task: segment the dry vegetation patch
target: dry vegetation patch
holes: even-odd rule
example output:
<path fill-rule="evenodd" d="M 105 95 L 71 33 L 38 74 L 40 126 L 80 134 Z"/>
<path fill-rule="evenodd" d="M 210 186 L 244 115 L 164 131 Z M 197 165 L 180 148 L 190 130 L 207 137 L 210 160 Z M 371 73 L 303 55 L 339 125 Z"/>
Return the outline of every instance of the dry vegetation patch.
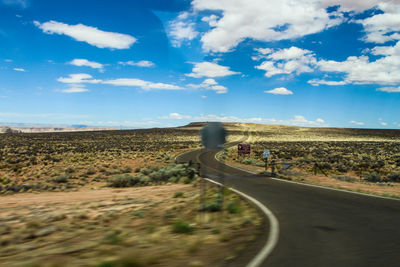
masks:
<path fill-rule="evenodd" d="M 202 266 L 215 266 L 235 257 L 240 250 L 255 237 L 257 226 L 262 222 L 256 211 L 233 193 L 226 192 L 224 213 L 208 211 L 200 212 L 199 189 L 196 183 L 192 185 L 177 184 L 123 189 L 84 190 L 79 192 L 64 192 L 33 194 L 27 193 L 0 197 L 3 205 L 0 209 L 1 226 L 0 253 L 0 266 L 7 266 L 185 266 L 191 265 Z M 213 202 L 218 196 L 218 188 L 208 184 L 207 202 Z"/>
<path fill-rule="evenodd" d="M 245 142 L 252 144 L 252 155 L 237 156 L 237 147 L 231 147 L 220 157 L 227 160 L 229 164 L 255 172 L 264 172 L 265 164 L 262 155 L 264 149 L 269 149 L 271 153 L 268 172 L 272 171 L 271 167 L 273 164 L 277 177 L 296 181 L 368 193 L 372 193 L 392 197 L 400 198 L 400 130 L 392 130 L 350 129 L 293 127 L 287 126 L 263 125 L 247 124 L 249 139 Z M 287 169 L 289 163 L 292 166 Z"/>

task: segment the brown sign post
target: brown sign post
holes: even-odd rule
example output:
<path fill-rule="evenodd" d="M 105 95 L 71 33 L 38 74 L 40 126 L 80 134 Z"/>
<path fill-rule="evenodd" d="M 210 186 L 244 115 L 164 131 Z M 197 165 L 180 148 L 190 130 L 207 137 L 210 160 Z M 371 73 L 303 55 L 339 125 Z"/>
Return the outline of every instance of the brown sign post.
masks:
<path fill-rule="evenodd" d="M 251 150 L 250 144 L 238 144 L 238 155 L 241 155 L 250 154 Z"/>

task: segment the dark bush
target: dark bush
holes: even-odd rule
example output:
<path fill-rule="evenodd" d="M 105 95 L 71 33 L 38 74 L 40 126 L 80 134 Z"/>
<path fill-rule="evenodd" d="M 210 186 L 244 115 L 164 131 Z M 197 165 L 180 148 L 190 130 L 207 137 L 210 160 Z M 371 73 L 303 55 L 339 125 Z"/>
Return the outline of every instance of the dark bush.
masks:
<path fill-rule="evenodd" d="M 111 187 L 127 187 L 134 186 L 140 182 L 140 179 L 137 177 L 133 176 L 130 174 L 124 174 L 120 175 L 115 175 L 108 179 L 108 185 Z"/>
<path fill-rule="evenodd" d="M 173 224 L 173 232 L 176 233 L 180 233 L 189 234 L 193 232 L 194 231 L 194 227 L 186 221 L 179 219 Z"/>
<path fill-rule="evenodd" d="M 400 172 L 396 172 L 398 173 L 390 173 L 387 177 L 388 180 L 394 182 L 400 182 Z"/>
<path fill-rule="evenodd" d="M 374 172 L 370 172 L 372 173 L 365 173 L 364 176 L 364 180 L 371 182 L 377 182 L 381 181 L 381 177 L 378 173 Z"/>
<path fill-rule="evenodd" d="M 58 176 L 54 178 L 53 177 L 53 181 L 57 183 L 67 183 L 69 178 L 69 176 L 65 174 L 62 174 Z"/>

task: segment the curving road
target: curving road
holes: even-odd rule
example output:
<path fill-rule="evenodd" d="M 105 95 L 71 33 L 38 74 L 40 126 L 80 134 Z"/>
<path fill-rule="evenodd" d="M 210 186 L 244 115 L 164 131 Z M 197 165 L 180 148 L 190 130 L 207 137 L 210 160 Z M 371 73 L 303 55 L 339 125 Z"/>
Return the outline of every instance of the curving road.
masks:
<path fill-rule="evenodd" d="M 219 151 L 211 151 L 197 150 L 182 155 L 177 158 L 178 162 L 200 162 L 202 166 L 202 175 L 221 182 L 220 176 L 224 173 L 224 180 L 225 184 L 243 192 L 261 202 L 271 210 L 279 221 L 280 231 L 278 244 L 267 259 L 263 262 L 262 266 L 358 266 L 362 267 L 371 266 L 400 266 L 400 201 L 374 197 L 302 185 L 255 175 L 222 164 L 215 159 L 215 154 Z M 251 249 L 244 252 L 247 260 L 255 256 L 264 244 L 258 241 Z M 227 144 L 231 146 L 244 141 L 246 136 L 242 140 Z M 262 233 L 264 240 L 267 233 Z M 242 258 L 240 265 L 245 265 Z"/>

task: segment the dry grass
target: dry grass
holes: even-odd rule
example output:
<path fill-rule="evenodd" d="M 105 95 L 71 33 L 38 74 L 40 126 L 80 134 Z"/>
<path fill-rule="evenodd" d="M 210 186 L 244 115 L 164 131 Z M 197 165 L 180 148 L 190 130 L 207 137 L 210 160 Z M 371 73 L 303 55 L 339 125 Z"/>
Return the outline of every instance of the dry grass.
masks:
<path fill-rule="evenodd" d="M 0 197 L 3 205 L 0 209 L 1 226 L 0 257 L 0 266 L 52 266 L 97 266 L 108 262 L 114 266 L 126 260 L 136 261 L 143 266 L 156 264 L 166 266 L 186 266 L 196 262 L 202 266 L 214 266 L 222 264 L 224 260 L 232 256 L 233 247 L 246 244 L 245 240 L 250 240 L 261 220 L 256 211 L 235 195 L 230 193 L 226 194 L 226 203 L 238 203 L 241 208 L 241 213 L 199 213 L 199 188 L 195 185 L 176 184 L 141 188 L 89 190 L 70 192 L 30 194 L 26 193 Z M 190 231 L 175 231 L 175 225 L 178 220 L 191 226 Z M 213 201 L 217 195 L 217 187 L 208 185 L 208 201 Z M 175 197 L 178 192 L 185 192 L 179 197 Z M 250 219 L 251 223 L 244 225 Z"/>

